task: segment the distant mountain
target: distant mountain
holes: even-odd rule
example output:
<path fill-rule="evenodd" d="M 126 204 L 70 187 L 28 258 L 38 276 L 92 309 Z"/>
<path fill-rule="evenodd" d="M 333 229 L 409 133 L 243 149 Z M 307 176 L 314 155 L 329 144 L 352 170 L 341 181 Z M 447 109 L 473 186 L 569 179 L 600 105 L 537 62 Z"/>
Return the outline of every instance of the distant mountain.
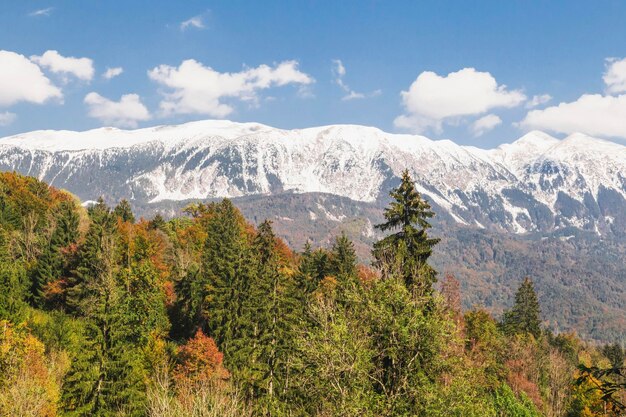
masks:
<path fill-rule="evenodd" d="M 601 235 L 626 233 L 626 146 L 578 134 L 559 140 L 540 132 L 530 132 L 515 142 L 490 150 L 458 145 L 448 140 L 434 141 L 422 136 L 391 134 L 372 127 L 348 125 L 336 125 L 297 130 L 282 130 L 255 123 L 235 123 L 227 121 L 202 121 L 175 126 L 165 126 L 129 131 L 107 128 L 83 132 L 59 131 L 37 131 L 0 139 L 0 169 L 28 174 L 76 193 L 82 200 L 93 200 L 102 195 L 111 200 L 127 198 L 141 205 L 168 201 L 292 193 L 328 193 L 361 202 L 383 200 L 403 169 L 408 168 L 420 189 L 442 214 L 457 223 L 510 232 L 552 231 L 570 227 L 591 231 Z"/>
<path fill-rule="evenodd" d="M 157 212 L 173 215 L 191 201 L 231 197 L 250 221 L 258 223 L 266 218 L 273 219 L 276 232 L 298 251 L 307 240 L 326 246 L 343 230 L 352 238 L 362 259 L 368 260 L 370 244 L 382 236 L 372 227 L 381 221 L 389 190 L 398 184 L 401 171 L 408 168 L 420 190 L 436 209 L 434 234 L 443 238 L 433 259 L 439 271 L 455 273 L 462 283 L 465 306 L 484 305 L 497 314 L 512 303 L 513 294 L 523 276 L 532 276 L 537 285 L 546 324 L 557 331 L 576 329 L 583 337 L 626 342 L 626 146 L 578 134 L 559 140 L 541 132 L 530 132 L 514 142 L 491 150 L 459 145 L 447 140 L 434 141 L 422 136 L 390 134 L 372 127 L 340 125 L 297 130 L 282 130 L 254 123 L 235 123 L 227 121 L 204 121 L 175 126 L 165 126 L 129 131 L 107 128 L 83 132 L 57 131 L 37 131 L 0 139 L 0 170 L 16 170 L 73 192 L 85 202 L 103 196 L 112 204 L 123 198 L 130 199 L 138 214 L 149 216 Z"/>

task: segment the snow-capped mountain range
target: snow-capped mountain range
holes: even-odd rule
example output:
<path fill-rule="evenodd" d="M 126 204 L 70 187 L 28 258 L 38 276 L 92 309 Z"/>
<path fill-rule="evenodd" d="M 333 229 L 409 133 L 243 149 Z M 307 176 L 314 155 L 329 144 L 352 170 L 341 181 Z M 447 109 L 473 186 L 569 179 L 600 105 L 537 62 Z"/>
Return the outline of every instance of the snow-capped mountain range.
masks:
<path fill-rule="evenodd" d="M 143 204 L 179 200 L 311 192 L 333 194 L 361 202 L 384 201 L 390 188 L 397 184 L 400 173 L 407 167 L 420 189 L 439 211 L 458 223 L 519 233 L 574 227 L 599 233 L 623 233 L 626 228 L 626 146 L 580 134 L 574 134 L 561 140 L 537 131 L 528 133 L 515 142 L 488 150 L 458 145 L 448 140 L 433 141 L 423 136 L 387 133 L 375 128 L 355 125 L 336 125 L 296 130 L 283 130 L 256 123 L 236 123 L 228 121 L 201 121 L 174 126 L 163 126 L 129 131 L 107 128 L 81 132 L 63 131 L 36 131 L 0 139 L 0 168 L 34 176 L 55 186 L 68 189 L 84 200 L 93 200 L 102 195 L 112 201 L 126 198 Z"/>

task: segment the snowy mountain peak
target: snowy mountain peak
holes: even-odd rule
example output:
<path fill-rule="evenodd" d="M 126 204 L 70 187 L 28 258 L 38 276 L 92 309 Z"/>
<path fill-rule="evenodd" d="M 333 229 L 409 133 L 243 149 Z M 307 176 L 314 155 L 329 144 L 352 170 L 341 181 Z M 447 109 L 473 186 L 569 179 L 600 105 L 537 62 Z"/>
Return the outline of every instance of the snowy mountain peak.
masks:
<path fill-rule="evenodd" d="M 419 188 L 438 210 L 457 222 L 520 232 L 555 229 L 572 226 L 602 232 L 620 227 L 626 231 L 626 146 L 578 134 L 559 140 L 542 132 L 529 132 L 515 142 L 490 150 L 460 145 L 448 140 L 434 141 L 420 135 L 392 134 L 376 128 L 356 125 L 333 125 L 294 130 L 283 130 L 256 123 L 239 123 L 222 120 L 207 120 L 172 126 L 159 126 L 134 130 L 103 128 L 82 132 L 60 131 L 36 131 L 0 139 L 0 168 L 32 175 L 75 193 L 84 200 L 95 200 L 100 194 L 112 200 L 129 197 L 139 204 L 178 200 L 277 194 L 285 192 L 333 194 L 364 202 L 373 202 L 386 198 L 388 191 L 406 167 L 414 177 Z"/>

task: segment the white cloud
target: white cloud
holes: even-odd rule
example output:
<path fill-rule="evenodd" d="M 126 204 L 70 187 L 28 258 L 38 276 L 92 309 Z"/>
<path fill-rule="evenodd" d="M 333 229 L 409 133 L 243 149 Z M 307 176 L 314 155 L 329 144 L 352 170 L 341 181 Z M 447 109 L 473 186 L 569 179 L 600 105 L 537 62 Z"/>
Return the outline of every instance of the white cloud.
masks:
<path fill-rule="evenodd" d="M 546 103 L 553 99 L 552 98 L 549 94 L 544 94 L 542 95 L 536 95 L 531 98 L 526 104 L 526 108 L 533 108 Z"/>
<path fill-rule="evenodd" d="M 363 93 L 359 93 L 354 91 L 349 91 L 346 95 L 342 97 L 343 102 L 344 101 L 347 101 L 355 99 L 361 99 L 365 98 L 365 95 Z"/>
<path fill-rule="evenodd" d="M 502 123 L 501 118 L 494 114 L 489 114 L 482 117 L 475 121 L 471 126 L 471 130 L 475 138 L 481 136 L 485 133 L 492 130 L 496 127 Z"/>
<path fill-rule="evenodd" d="M 63 96 L 61 90 L 57 87 L 43 74 L 38 66 L 22 55 L 9 51 L 0 50 L 0 106 L 9 106 L 15 103 L 22 101 L 41 104 L 51 99 L 62 99 Z"/>
<path fill-rule="evenodd" d="M 606 85 L 606 89 L 609 94 L 613 94 L 626 92 L 626 58 L 620 60 L 613 58 L 607 59 L 607 67 L 603 79 Z"/>
<path fill-rule="evenodd" d="M 152 80 L 169 89 L 160 104 L 160 108 L 165 115 L 172 114 L 204 114 L 216 117 L 225 117 L 234 110 L 232 106 L 223 102 L 224 99 L 231 98 L 250 102 L 254 104 L 258 103 L 257 91 L 291 84 L 308 85 L 313 83 L 314 79 L 307 74 L 299 71 L 297 61 L 285 61 L 273 67 L 266 65 L 261 65 L 255 68 L 247 68 L 240 72 L 232 73 L 221 73 L 194 60 L 190 59 L 182 62 L 179 67 L 161 65 L 149 71 L 148 75 Z"/>
<path fill-rule="evenodd" d="M 122 67 L 115 67 L 111 68 L 107 67 L 106 71 L 101 75 L 106 79 L 111 79 L 118 76 L 122 74 L 124 70 L 123 69 Z"/>
<path fill-rule="evenodd" d="M 48 69 L 52 72 L 66 75 L 70 74 L 81 80 L 89 81 L 93 78 L 94 72 L 93 61 L 88 58 L 65 57 L 61 55 L 55 50 L 49 50 L 40 56 L 32 56 L 31 60 L 39 65 Z"/>
<path fill-rule="evenodd" d="M 112 101 L 94 92 L 85 95 L 84 102 L 89 107 L 88 115 L 101 121 L 106 124 L 121 127 L 137 127 L 138 121 L 150 120 L 150 114 L 147 108 L 141 102 L 138 94 L 129 94 L 123 95 L 119 101 Z"/>
<path fill-rule="evenodd" d="M 573 102 L 563 102 L 558 105 L 539 110 L 534 110 L 529 112 L 519 126 L 526 129 L 539 129 L 568 134 L 576 132 L 581 132 L 591 135 L 626 138 L 626 95 L 612 96 L 605 96 L 598 94 L 585 94 Z"/>
<path fill-rule="evenodd" d="M 334 82 L 346 93 L 342 98 L 343 101 L 347 101 L 357 99 L 362 99 L 368 97 L 373 97 L 377 96 L 381 94 L 381 90 L 376 90 L 368 94 L 357 92 L 353 90 L 345 83 L 344 78 L 346 74 L 346 69 L 341 60 L 337 59 L 332 61 L 333 64 L 332 71 L 334 78 Z"/>
<path fill-rule="evenodd" d="M 192 17 L 189 19 L 182 22 L 181 21 L 180 27 L 180 31 L 184 31 L 190 28 L 201 29 L 207 28 L 206 27 L 204 21 L 204 19 L 202 15 L 199 15 Z"/>
<path fill-rule="evenodd" d="M 11 124 L 16 118 L 17 117 L 15 113 L 7 112 L 0 112 L 0 126 L 7 126 Z"/>
<path fill-rule="evenodd" d="M 47 8 L 46 8 L 35 10 L 28 14 L 32 17 L 45 16 L 49 16 L 54 9 L 54 7 L 49 7 Z"/>
<path fill-rule="evenodd" d="M 459 71 L 451 73 L 446 76 L 442 76 L 430 71 L 422 72 L 411 85 L 408 90 L 401 92 L 405 113 L 395 119 L 394 123 L 397 127 L 417 132 L 421 132 L 430 128 L 440 132 L 444 123 L 458 121 L 462 116 L 479 115 L 495 108 L 509 108 L 518 106 L 526 100 L 525 94 L 518 90 L 508 91 L 505 85 L 498 85 L 494 77 L 488 72 L 479 72 L 472 68 L 465 68 Z"/>

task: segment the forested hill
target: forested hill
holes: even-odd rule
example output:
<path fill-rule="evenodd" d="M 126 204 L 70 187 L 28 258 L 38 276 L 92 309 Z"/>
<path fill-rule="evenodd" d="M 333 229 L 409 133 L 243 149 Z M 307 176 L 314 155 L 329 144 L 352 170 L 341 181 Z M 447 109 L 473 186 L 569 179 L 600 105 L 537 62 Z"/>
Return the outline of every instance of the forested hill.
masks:
<path fill-rule="evenodd" d="M 521 282 L 511 307 L 497 321 L 480 305 L 462 311 L 460 284 L 453 276 L 441 276 L 433 266 L 433 257 L 443 245 L 430 227 L 433 213 L 406 171 L 384 212 L 379 229 L 385 235 L 372 245 L 373 266 L 359 265 L 353 243 L 345 234 L 337 234 L 329 248 L 306 247 L 298 254 L 276 236 L 269 220 L 250 225 L 231 201 L 191 204 L 182 217 L 138 219 L 125 199 L 112 208 L 100 201 L 85 210 L 74 196 L 34 179 L 11 173 L 0 173 L 0 416 L 416 416 L 617 416 L 624 411 L 624 349 L 617 343 L 589 344 L 572 333 L 558 334 L 546 328 L 532 277 Z"/>

